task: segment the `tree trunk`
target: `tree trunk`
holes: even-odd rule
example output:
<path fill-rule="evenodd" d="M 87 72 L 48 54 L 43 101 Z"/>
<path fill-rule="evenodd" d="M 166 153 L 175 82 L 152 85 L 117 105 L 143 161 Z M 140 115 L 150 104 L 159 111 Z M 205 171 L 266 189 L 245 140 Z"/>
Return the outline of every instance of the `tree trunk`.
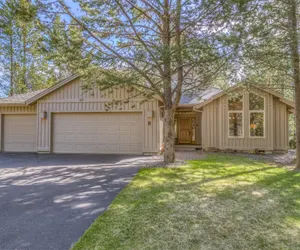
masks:
<path fill-rule="evenodd" d="M 28 87 L 27 84 L 26 73 L 27 75 L 27 50 L 26 52 L 27 44 L 27 34 L 26 29 L 23 25 L 22 29 L 23 29 L 23 60 L 22 76 L 23 78 L 22 80 L 23 84 L 22 88 L 23 86 L 22 92 L 25 92 Z"/>
<path fill-rule="evenodd" d="M 164 161 L 167 163 L 173 163 L 175 160 L 175 137 L 174 118 L 174 112 L 172 108 L 167 108 L 167 106 L 164 110 L 164 142 L 165 146 L 164 157 Z"/>
<path fill-rule="evenodd" d="M 167 163 L 173 163 L 175 160 L 175 152 L 174 143 L 175 139 L 174 120 L 174 114 L 172 94 L 171 73 L 171 42 L 170 21 L 171 23 L 170 15 L 170 11 L 169 0 L 164 0 L 164 14 L 162 20 L 162 42 L 164 47 L 163 68 L 163 72 L 162 79 L 163 77 L 164 97 L 164 106 L 165 104 L 164 113 L 164 145 L 165 143 L 164 161 Z"/>
<path fill-rule="evenodd" d="M 13 39 L 13 30 L 12 25 L 11 23 L 11 27 L 10 42 L 10 96 L 13 96 L 14 94 L 14 56 Z"/>
<path fill-rule="evenodd" d="M 293 73 L 294 82 L 295 88 L 295 111 L 296 131 L 296 151 L 297 163 L 296 167 L 300 170 L 300 57 L 298 48 L 299 42 L 298 34 L 297 13 L 297 4 L 295 0 L 289 0 L 288 2 L 289 14 L 289 21 L 290 43 L 290 47 L 292 59 Z"/>

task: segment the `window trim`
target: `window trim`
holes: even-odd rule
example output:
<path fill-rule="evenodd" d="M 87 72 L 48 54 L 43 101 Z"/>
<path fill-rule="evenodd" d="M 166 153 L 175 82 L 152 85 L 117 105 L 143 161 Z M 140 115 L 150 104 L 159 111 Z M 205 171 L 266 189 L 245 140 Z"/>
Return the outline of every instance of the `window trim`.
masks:
<path fill-rule="evenodd" d="M 227 134 L 228 132 L 228 138 L 231 139 L 237 139 L 244 138 L 245 132 L 244 126 L 244 122 L 245 116 L 244 117 L 245 111 L 244 113 L 245 107 L 245 95 L 243 92 L 242 96 L 243 96 L 242 100 L 243 104 L 243 109 L 241 110 L 229 110 L 229 99 L 228 97 L 227 104 L 228 113 L 227 111 L 228 126 L 228 130 L 227 128 L 228 131 Z M 240 136 L 230 136 L 230 124 L 229 115 L 232 113 L 241 113 L 242 115 L 242 135 Z"/>
<path fill-rule="evenodd" d="M 252 91 L 251 92 L 252 93 L 264 99 L 264 109 L 262 110 L 250 110 L 250 98 L 248 98 L 249 104 L 248 102 L 249 116 L 249 125 L 248 123 L 249 129 L 248 128 L 249 133 L 249 138 L 252 139 L 265 139 L 266 137 L 266 111 L 266 97 L 264 96 L 259 95 L 256 93 Z M 251 113 L 263 113 L 263 134 L 265 135 L 261 136 L 251 136 L 251 125 L 250 121 L 251 117 Z M 249 93 L 250 95 L 250 91 Z"/>

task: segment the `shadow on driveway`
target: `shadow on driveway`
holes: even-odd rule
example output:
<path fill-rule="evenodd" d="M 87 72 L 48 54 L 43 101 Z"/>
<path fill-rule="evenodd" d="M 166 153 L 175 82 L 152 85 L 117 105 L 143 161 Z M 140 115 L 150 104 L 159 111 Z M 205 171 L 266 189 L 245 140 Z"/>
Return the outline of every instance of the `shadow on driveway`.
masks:
<path fill-rule="evenodd" d="M 61 250 L 68 249 L 72 246 L 99 215 L 104 212 L 115 197 L 130 181 L 140 168 L 150 161 L 153 157 L 139 156 L 105 155 L 48 155 L 26 154 L 0 154 L 0 249 L 44 249 L 57 249 Z"/>

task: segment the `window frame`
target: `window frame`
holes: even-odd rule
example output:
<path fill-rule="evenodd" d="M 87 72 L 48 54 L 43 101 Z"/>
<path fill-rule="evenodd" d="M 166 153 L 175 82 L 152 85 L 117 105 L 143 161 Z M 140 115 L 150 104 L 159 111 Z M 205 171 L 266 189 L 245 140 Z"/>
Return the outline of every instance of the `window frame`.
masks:
<path fill-rule="evenodd" d="M 252 139 L 265 139 L 266 137 L 266 116 L 265 118 L 266 110 L 266 97 L 264 96 L 262 96 L 256 93 L 251 91 L 252 92 L 249 92 L 248 104 L 249 114 L 249 125 L 248 123 L 249 129 L 249 138 Z M 251 113 L 263 113 L 263 136 L 251 136 Z M 252 93 L 264 99 L 264 109 L 262 110 L 250 110 L 250 93 Z"/>
<path fill-rule="evenodd" d="M 228 113 L 227 111 L 228 127 L 228 138 L 231 139 L 235 139 L 244 138 L 244 132 L 245 134 L 244 127 L 244 119 L 245 119 L 244 115 L 245 111 L 244 113 L 245 107 L 245 95 L 244 93 L 242 94 L 243 98 L 242 96 L 243 109 L 241 110 L 229 110 L 229 98 L 226 99 L 228 99 L 227 101 L 227 105 Z M 230 120 L 229 118 L 231 113 L 238 113 L 242 114 L 242 135 L 240 136 L 231 136 L 230 133 Z"/>

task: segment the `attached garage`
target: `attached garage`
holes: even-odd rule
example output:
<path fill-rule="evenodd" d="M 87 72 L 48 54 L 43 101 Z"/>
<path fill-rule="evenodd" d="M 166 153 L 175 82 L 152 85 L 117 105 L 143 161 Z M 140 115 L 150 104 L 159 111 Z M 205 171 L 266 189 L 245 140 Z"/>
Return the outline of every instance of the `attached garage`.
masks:
<path fill-rule="evenodd" d="M 20 114 L 4 114 L 3 117 L 3 152 L 36 152 L 36 115 Z"/>
<path fill-rule="evenodd" d="M 52 130 L 52 153 L 83 153 L 128 154 L 141 154 L 143 149 L 142 144 L 142 113 L 138 112 L 109 113 L 53 113 Z"/>
<path fill-rule="evenodd" d="M 81 154 L 148 154 L 160 152 L 160 133 L 159 113 L 160 97 L 154 97 L 147 100 L 139 89 L 125 86 L 102 90 L 96 86 L 92 90 L 83 88 L 85 82 L 77 75 L 73 75 L 61 81 L 48 89 L 15 95 L 5 98 L 0 98 L 0 152 L 37 152 L 43 154 L 56 153 Z"/>

